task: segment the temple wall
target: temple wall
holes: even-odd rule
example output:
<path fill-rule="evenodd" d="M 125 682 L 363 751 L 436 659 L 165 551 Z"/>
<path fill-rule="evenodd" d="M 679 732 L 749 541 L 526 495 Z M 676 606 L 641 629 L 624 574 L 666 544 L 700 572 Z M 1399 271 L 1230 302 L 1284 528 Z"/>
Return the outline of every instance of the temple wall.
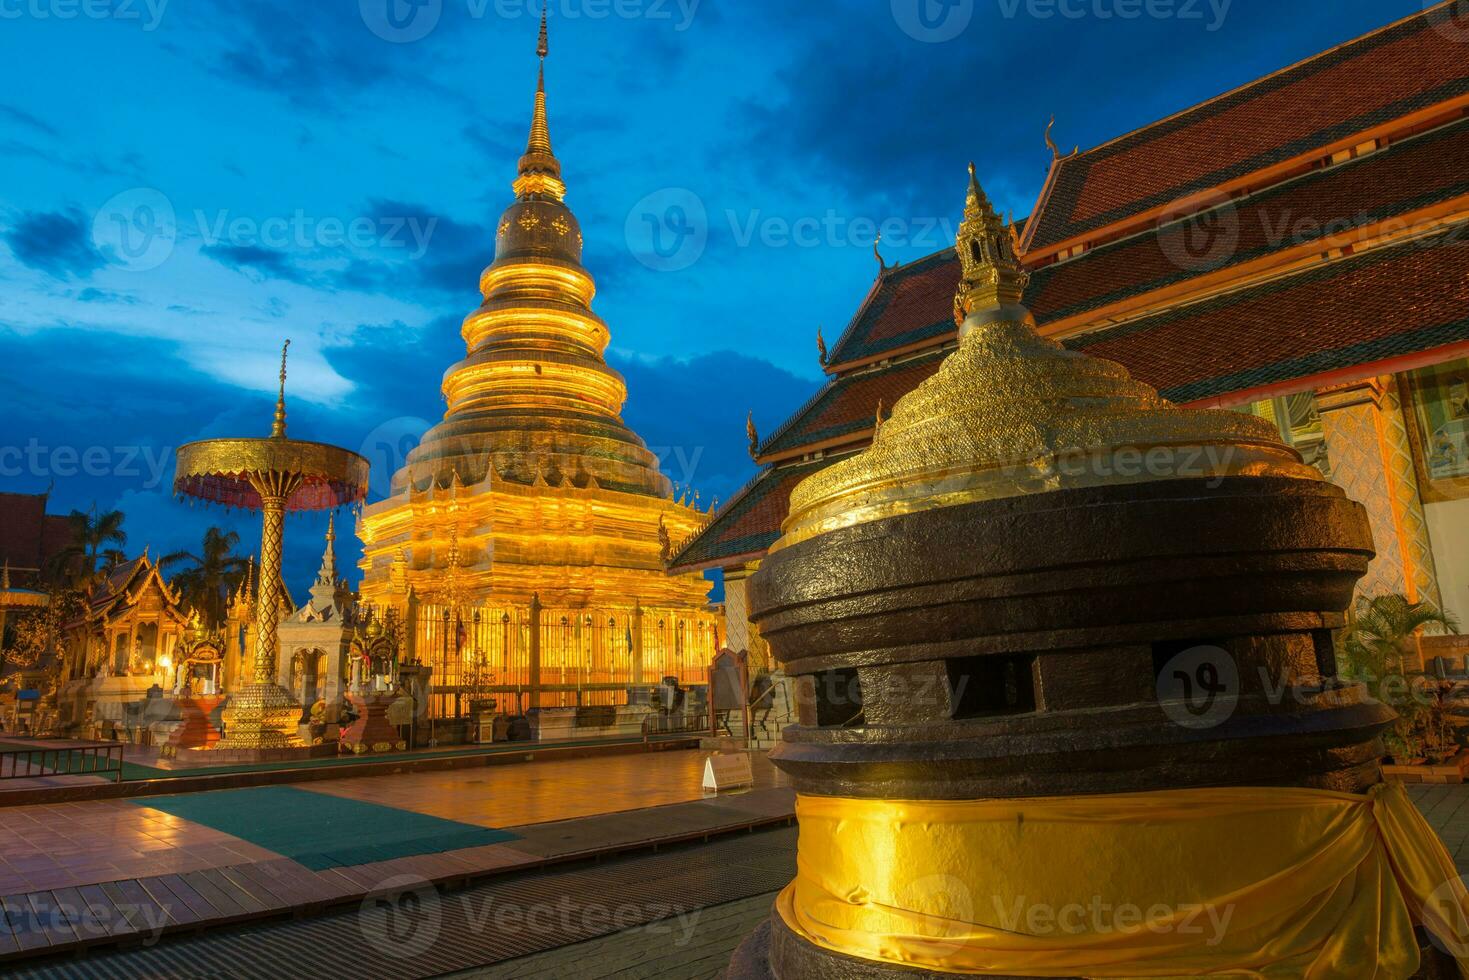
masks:
<path fill-rule="evenodd" d="M 1469 499 L 1425 504 L 1425 509 L 1429 531 L 1434 547 L 1435 564 L 1443 609 L 1458 621 L 1461 633 L 1469 628 L 1469 553 L 1465 546 L 1469 541 Z"/>

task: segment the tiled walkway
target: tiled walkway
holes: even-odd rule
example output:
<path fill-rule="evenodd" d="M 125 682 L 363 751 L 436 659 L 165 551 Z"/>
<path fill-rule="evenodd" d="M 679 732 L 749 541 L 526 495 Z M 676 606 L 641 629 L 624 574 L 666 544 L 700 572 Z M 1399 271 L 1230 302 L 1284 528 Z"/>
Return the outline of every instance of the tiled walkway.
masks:
<path fill-rule="evenodd" d="M 311 791 L 366 801 L 488 827 L 507 828 L 701 799 L 702 761 L 706 753 L 691 751 L 577 760 L 493 769 L 458 770 L 336 780 L 302 786 Z M 785 778 L 760 753 L 753 757 L 757 787 L 785 785 Z"/>
<path fill-rule="evenodd" d="M 487 827 L 516 828 L 517 841 L 313 872 L 270 850 L 136 802 L 115 800 L 0 808 L 0 959 L 173 929 L 360 900 L 391 880 L 406 876 L 419 881 L 465 880 L 507 869 L 535 868 L 545 862 L 715 833 L 787 818 L 794 797 L 763 757 L 756 764 L 757 790 L 705 800 L 700 785 L 704 752 L 684 751 L 339 780 L 300 788 Z"/>

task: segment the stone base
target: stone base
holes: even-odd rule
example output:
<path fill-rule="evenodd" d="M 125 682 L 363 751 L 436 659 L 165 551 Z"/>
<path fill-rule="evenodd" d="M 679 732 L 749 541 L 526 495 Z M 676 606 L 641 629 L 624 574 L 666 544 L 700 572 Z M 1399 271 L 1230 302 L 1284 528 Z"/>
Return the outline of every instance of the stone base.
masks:
<path fill-rule="evenodd" d="M 349 694 L 348 698 L 358 713 L 356 720 L 342 729 L 339 738 L 339 751 L 359 755 L 372 753 L 377 754 L 406 750 L 407 744 L 398 731 L 387 719 L 388 710 L 398 699 L 398 695 L 388 694 Z"/>
<path fill-rule="evenodd" d="M 211 719 L 215 710 L 225 701 L 221 695 L 195 698 L 178 698 L 176 704 L 181 718 L 160 747 L 160 758 L 175 758 L 180 750 L 197 749 L 211 749 L 219 742 L 221 733 Z"/>
<path fill-rule="evenodd" d="M 537 741 L 555 741 L 606 738 L 636 737 L 642 735 L 644 722 L 654 716 L 654 710 L 644 705 L 617 705 L 619 706 L 549 708 L 535 709 L 529 713 L 533 739 Z"/>
<path fill-rule="evenodd" d="M 222 765 L 234 763 L 255 763 L 288 762 L 309 759 L 333 757 L 337 752 L 336 744 L 328 743 L 320 745 L 273 748 L 212 748 L 180 749 L 176 754 L 176 760 L 194 765 Z"/>

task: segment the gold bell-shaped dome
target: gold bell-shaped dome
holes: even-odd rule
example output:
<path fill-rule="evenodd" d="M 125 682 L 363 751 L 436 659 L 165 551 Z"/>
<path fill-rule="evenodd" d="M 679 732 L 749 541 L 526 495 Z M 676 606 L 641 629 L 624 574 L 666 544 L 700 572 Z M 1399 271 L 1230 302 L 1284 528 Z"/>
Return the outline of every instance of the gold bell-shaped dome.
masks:
<path fill-rule="evenodd" d="M 1189 478 L 1212 480 L 1233 476 L 1277 476 L 1319 480 L 1321 475 L 1282 441 L 1272 423 L 1240 412 L 1181 408 L 1171 404 L 1117 363 L 1076 353 L 1038 335 L 1033 317 L 1021 302 L 1028 277 L 1016 255 L 1013 229 L 1000 219 L 980 187 L 972 168 L 967 204 L 956 247 L 964 270 L 955 312 L 963 318 L 960 345 L 934 376 L 896 403 L 890 419 L 879 421 L 872 447 L 854 457 L 834 464 L 796 486 L 778 549 L 831 530 L 911 512 L 978 501 L 1082 487 Z"/>

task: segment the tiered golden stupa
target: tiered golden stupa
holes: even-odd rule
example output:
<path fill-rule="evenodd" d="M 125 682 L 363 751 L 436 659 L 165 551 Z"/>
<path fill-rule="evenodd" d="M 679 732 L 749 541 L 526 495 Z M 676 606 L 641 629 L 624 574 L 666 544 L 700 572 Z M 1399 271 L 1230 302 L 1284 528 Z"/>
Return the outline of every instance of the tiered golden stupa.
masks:
<path fill-rule="evenodd" d="M 694 533 L 706 515 L 673 500 L 671 482 L 659 472 L 657 459 L 619 417 L 627 394 L 624 380 L 602 358 L 611 338 L 606 323 L 589 309 L 596 284 L 581 263 L 583 240 L 577 220 L 566 204 L 560 163 L 553 152 L 547 119 L 544 63 L 547 47 L 544 15 L 538 52 L 542 60 L 529 141 L 513 186 L 516 197 L 499 222 L 494 260 L 481 276 L 482 305 L 462 323 L 468 356 L 448 370 L 442 387 L 449 406 L 441 423 L 428 432 L 393 480 L 391 498 L 365 509 L 358 529 L 365 546 L 363 597 L 372 604 L 398 604 L 407 586 L 427 603 L 450 590 L 446 577 L 453 563 L 457 598 L 524 606 L 535 597 L 547 608 L 657 608 L 703 614 L 710 585 L 699 575 L 667 576 L 662 565 L 663 542 Z M 457 534 L 460 562 L 450 563 L 451 539 Z"/>

